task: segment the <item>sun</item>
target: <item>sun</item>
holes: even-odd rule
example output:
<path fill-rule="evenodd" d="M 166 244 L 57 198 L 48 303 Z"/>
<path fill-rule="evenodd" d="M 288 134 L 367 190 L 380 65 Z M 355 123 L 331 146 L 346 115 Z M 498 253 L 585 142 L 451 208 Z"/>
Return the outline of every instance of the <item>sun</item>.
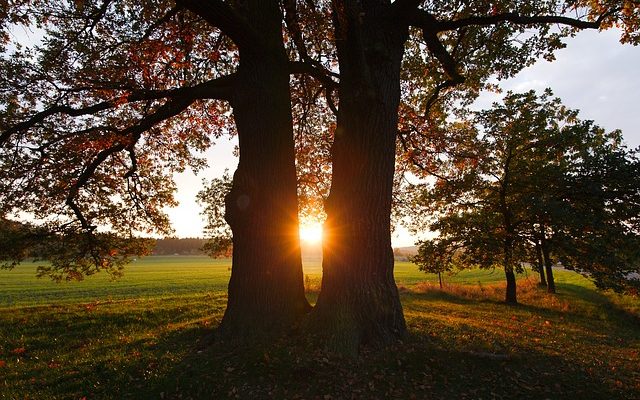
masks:
<path fill-rule="evenodd" d="M 311 244 L 315 244 L 322 241 L 322 223 L 313 221 L 315 222 L 304 222 L 300 224 L 299 233 L 301 240 Z"/>

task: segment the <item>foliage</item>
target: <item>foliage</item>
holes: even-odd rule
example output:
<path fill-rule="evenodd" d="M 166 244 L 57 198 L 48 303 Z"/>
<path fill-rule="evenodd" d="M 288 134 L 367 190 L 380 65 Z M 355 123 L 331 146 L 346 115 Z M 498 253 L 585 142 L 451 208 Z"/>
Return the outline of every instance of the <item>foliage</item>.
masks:
<path fill-rule="evenodd" d="M 171 233 L 164 207 L 175 205 L 173 174 L 188 167 L 198 170 L 205 164 L 198 155 L 222 135 L 235 133 L 230 108 L 241 49 L 262 52 L 259 27 L 247 26 L 242 3 L 211 0 L 207 2 L 152 0 L 140 2 L 121 0 L 64 2 L 12 0 L 0 15 L 0 177 L 0 214 L 14 216 L 24 212 L 59 234 L 95 236 L 94 231 L 103 229 L 125 239 L 144 233 Z M 488 3 L 483 1 L 455 2 L 435 0 L 426 2 L 396 1 L 362 13 L 373 17 L 388 16 L 409 33 L 401 75 L 403 103 L 400 112 L 397 185 L 406 171 L 434 171 L 433 154 L 452 139 L 441 127 L 455 104 L 468 104 L 494 75 L 506 79 L 539 57 L 552 58 L 553 51 L 563 46 L 560 39 L 579 30 L 620 26 L 623 42 L 637 43 L 639 4 L 635 1 L 558 1 L 538 2 L 504 1 Z M 355 7 L 348 1 L 319 1 L 283 1 L 283 21 L 272 21 L 286 30 L 283 39 L 290 61 L 299 191 L 303 213 L 309 213 L 309 207 L 320 208 L 329 188 L 330 161 L 338 106 L 335 95 L 340 89 L 340 71 L 335 41 L 342 39 L 337 14 Z M 35 43 L 26 43 L 13 33 L 23 30 L 35 31 Z M 226 247 L 221 238 L 211 251 Z M 86 238 L 85 244 L 98 243 L 97 238 Z M 384 54 L 386 49 L 375 49 L 374 53 Z M 551 30 L 555 23 L 563 28 Z"/>
<path fill-rule="evenodd" d="M 434 239 L 429 241 L 422 241 L 418 242 L 418 253 L 414 256 L 410 257 L 410 261 L 416 264 L 421 271 L 428 273 L 435 273 L 440 274 L 444 272 L 452 271 L 465 266 L 459 264 L 460 258 L 460 248 L 454 247 L 447 239 Z"/>
<path fill-rule="evenodd" d="M 632 272 L 638 271 L 638 204 L 640 197 L 637 155 L 621 146 L 619 131 L 606 133 L 591 121 L 582 121 L 577 118 L 577 111 L 567 109 L 548 89 L 540 97 L 532 91 L 522 94 L 508 93 L 501 104 L 494 104 L 491 109 L 471 114 L 472 123 L 453 123 L 453 131 L 461 125 L 466 127 L 466 135 L 456 135 L 461 140 L 451 143 L 432 184 L 422 185 L 416 197 L 416 204 L 435 214 L 428 228 L 439 232 L 441 237 L 422 243 L 420 251 L 429 262 L 442 262 L 445 269 L 451 262 L 448 255 L 457 252 L 460 263 L 470 266 L 492 267 L 505 264 L 509 255 L 516 268 L 529 261 L 533 243 L 540 240 L 568 267 L 583 272 L 603 288 L 622 289 L 635 283 L 625 278 Z"/>
<path fill-rule="evenodd" d="M 609 140 L 597 146 L 588 147 L 588 152 L 583 153 L 570 172 L 566 184 L 569 189 L 564 214 L 551 225 L 557 236 L 554 249 L 560 260 L 565 267 L 579 271 L 591 277 L 599 288 L 612 288 L 618 291 L 629 291 L 637 293 L 640 288 L 640 280 L 630 278 L 640 272 L 640 169 L 639 150 L 628 150 L 617 141 Z"/>
<path fill-rule="evenodd" d="M 225 219 L 225 199 L 232 186 L 232 179 L 226 169 L 222 177 L 213 179 L 209 182 L 203 181 L 204 188 L 198 193 L 197 198 L 200 204 L 204 205 L 204 209 L 201 213 L 206 219 L 205 234 L 208 240 L 203 247 L 204 252 L 212 257 L 230 257 L 232 250 L 232 235 L 231 230 Z"/>
<path fill-rule="evenodd" d="M 0 269 L 12 269 L 28 256 L 33 253 L 33 247 L 34 243 L 30 240 L 32 227 L 27 224 L 0 217 L 0 263 Z"/>
<path fill-rule="evenodd" d="M 113 278 L 121 277 L 124 265 L 130 262 L 132 256 L 149 255 L 155 240 L 136 238 L 123 238 L 111 233 L 98 233 L 89 235 L 71 232 L 58 233 L 48 230 L 44 227 L 3 219 L 0 229 L 0 240 L 1 268 L 8 269 L 14 268 L 18 264 L 28 258 L 35 260 L 46 260 L 37 269 L 37 276 L 47 276 L 57 281 L 64 280 L 81 280 L 85 277 L 104 270 Z"/>
<path fill-rule="evenodd" d="M 224 133 L 233 133 L 227 106 L 212 99 L 220 97 L 214 81 L 229 71 L 236 53 L 230 42 L 218 31 L 213 32 L 204 21 L 167 1 L 130 2 L 126 1 L 82 2 L 16 1 L 1 15 L 3 32 L 0 91 L 0 154 L 0 213 L 10 215 L 24 213 L 53 233 L 65 236 L 72 248 L 58 247 L 62 252 L 54 260 L 60 271 L 74 275 L 105 268 L 119 271 L 123 265 L 109 255 L 113 249 L 121 254 L 143 249 L 126 241 L 140 234 L 155 233 L 167 234 L 172 232 L 163 207 L 175 205 L 173 174 L 191 166 L 196 171 L 205 165 L 196 153 L 209 147 L 214 139 Z M 21 30 L 35 30 L 35 38 L 26 42 L 17 36 Z M 80 252 L 90 252 L 89 257 L 79 257 Z M 105 229 L 109 234 L 95 233 Z"/>

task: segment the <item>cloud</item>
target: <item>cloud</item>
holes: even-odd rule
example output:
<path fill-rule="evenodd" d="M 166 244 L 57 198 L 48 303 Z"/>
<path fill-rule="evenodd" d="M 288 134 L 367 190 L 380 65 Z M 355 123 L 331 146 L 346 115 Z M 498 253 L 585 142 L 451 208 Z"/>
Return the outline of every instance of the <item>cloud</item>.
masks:
<path fill-rule="evenodd" d="M 621 129 L 626 142 L 631 147 L 640 146 L 640 114 L 638 110 L 640 103 L 640 75 L 637 70 L 640 65 L 640 53 L 637 47 L 619 44 L 619 31 L 614 29 L 605 32 L 589 31 L 580 32 L 573 38 L 568 39 L 566 48 L 557 52 L 555 62 L 541 60 L 532 66 L 525 69 L 513 78 L 502 82 L 501 86 L 507 90 L 522 91 L 532 89 L 540 90 L 545 87 L 551 87 L 555 95 L 561 98 L 568 107 L 580 110 L 580 118 L 589 119 L 608 130 Z"/>

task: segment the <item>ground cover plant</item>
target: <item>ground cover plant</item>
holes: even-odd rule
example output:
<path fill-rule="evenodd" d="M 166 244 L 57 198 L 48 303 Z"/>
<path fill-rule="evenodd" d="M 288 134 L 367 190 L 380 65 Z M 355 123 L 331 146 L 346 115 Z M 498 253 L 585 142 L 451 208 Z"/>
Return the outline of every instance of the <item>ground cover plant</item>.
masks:
<path fill-rule="evenodd" d="M 596 291 L 591 282 L 573 272 L 557 270 L 558 295 L 549 294 L 538 286 L 536 273 L 519 274 L 520 306 L 508 306 L 502 303 L 504 291 L 502 271 L 467 271 L 451 276 L 445 274 L 445 290 L 438 289 L 437 275 L 423 275 L 412 263 L 396 262 L 396 275 L 409 333 L 405 342 L 382 351 L 364 351 L 358 358 L 342 358 L 308 344 L 306 337 L 286 337 L 265 346 L 242 348 L 215 338 L 215 329 L 221 320 L 226 304 L 226 286 L 230 273 L 228 260 L 176 256 L 147 258 L 135 262 L 120 281 L 112 282 L 100 274 L 78 283 L 58 284 L 33 278 L 34 265 L 24 264 L 11 271 L 0 271 L 0 399 L 225 398 L 302 398 L 307 399 L 372 398 L 553 398 L 633 399 L 640 397 L 640 304 L 636 298 Z M 307 295 L 311 303 L 316 299 L 321 267 L 317 261 L 305 266 Z"/>

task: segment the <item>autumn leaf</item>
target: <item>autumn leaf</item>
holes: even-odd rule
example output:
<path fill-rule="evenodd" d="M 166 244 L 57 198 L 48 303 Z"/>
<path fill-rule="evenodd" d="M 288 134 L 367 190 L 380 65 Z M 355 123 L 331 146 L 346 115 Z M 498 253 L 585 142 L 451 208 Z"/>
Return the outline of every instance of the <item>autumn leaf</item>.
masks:
<path fill-rule="evenodd" d="M 11 353 L 14 354 L 18 355 L 22 354 L 26 352 L 26 349 L 24 347 L 20 347 L 12 350 Z"/>
<path fill-rule="evenodd" d="M 2 360 L 0 360 L 0 368 L 5 367 L 6 365 L 6 361 Z"/>

